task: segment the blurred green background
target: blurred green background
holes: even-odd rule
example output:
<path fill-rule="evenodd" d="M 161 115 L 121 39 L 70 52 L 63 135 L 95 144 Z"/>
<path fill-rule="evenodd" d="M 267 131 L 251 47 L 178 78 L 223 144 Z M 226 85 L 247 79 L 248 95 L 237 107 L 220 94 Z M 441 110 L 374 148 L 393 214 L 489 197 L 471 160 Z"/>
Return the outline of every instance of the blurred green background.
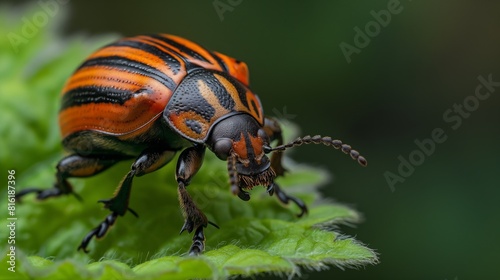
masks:
<path fill-rule="evenodd" d="M 456 130 L 442 117 L 446 111 L 472 98 L 479 83 L 478 76 L 486 77 L 491 74 L 494 81 L 500 81 L 500 1 L 400 1 L 400 12 L 392 15 L 390 21 L 370 38 L 370 42 L 347 60 L 339 45 L 344 42 L 355 47 L 355 27 L 362 29 L 374 19 L 371 11 L 387 10 L 394 1 L 221 1 L 81 1 L 73 0 L 64 5 L 67 9 L 55 15 L 51 20 L 60 20 L 60 29 L 66 36 L 114 34 L 129 35 L 161 32 L 179 35 L 246 62 L 250 67 L 252 89 L 259 95 L 268 115 L 284 118 L 300 125 L 303 134 L 323 134 L 338 138 L 358 149 L 369 160 L 369 168 L 361 168 L 344 155 L 321 146 L 309 146 L 296 149 L 290 154 L 295 160 L 327 168 L 333 175 L 333 188 L 321 189 L 325 197 L 355 206 L 366 218 L 357 228 L 343 227 L 342 231 L 366 243 L 380 254 L 381 264 L 360 269 L 343 271 L 335 268 L 321 272 L 303 272 L 304 278 L 370 279 L 498 279 L 500 272 L 498 261 L 500 226 L 499 180 L 500 154 L 500 87 L 467 116 Z M 448 138 L 414 170 L 413 174 L 391 188 L 383 174 L 388 171 L 398 175 L 399 155 L 406 159 L 417 147 L 414 141 L 429 138 L 434 128 L 442 128 Z M 30 1 L 1 1 L 14 5 L 22 5 Z"/>

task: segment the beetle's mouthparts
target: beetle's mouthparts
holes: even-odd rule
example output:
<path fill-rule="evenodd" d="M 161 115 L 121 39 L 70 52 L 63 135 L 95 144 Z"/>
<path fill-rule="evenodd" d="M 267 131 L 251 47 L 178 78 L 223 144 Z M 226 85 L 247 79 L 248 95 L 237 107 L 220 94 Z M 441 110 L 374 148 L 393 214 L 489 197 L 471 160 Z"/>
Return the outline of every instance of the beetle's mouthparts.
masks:
<path fill-rule="evenodd" d="M 268 186 L 273 182 L 276 177 L 276 173 L 275 172 L 272 168 L 268 168 L 268 169 L 258 174 L 252 175 L 248 175 L 238 174 L 238 182 L 240 187 L 242 188 L 246 188 L 251 189 L 255 186 Z"/>

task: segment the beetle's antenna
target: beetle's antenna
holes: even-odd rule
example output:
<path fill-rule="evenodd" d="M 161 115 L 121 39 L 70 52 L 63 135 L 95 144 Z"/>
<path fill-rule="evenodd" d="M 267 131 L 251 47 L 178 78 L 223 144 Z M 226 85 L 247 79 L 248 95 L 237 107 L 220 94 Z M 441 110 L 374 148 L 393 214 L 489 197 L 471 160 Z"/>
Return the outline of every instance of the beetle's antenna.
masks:
<path fill-rule="evenodd" d="M 297 139 L 287 144 L 276 146 L 278 147 L 272 148 L 266 145 L 264 148 L 265 153 L 269 153 L 273 151 L 283 151 L 289 148 L 300 146 L 304 144 L 322 144 L 328 146 L 332 146 L 336 149 L 341 149 L 345 154 L 349 154 L 352 159 L 356 160 L 361 166 L 366 167 L 367 165 L 367 161 L 364 157 L 360 155 L 358 151 L 352 149 L 350 145 L 344 144 L 339 140 L 334 140 L 330 137 L 327 136 L 323 137 L 319 135 L 311 136 L 307 135 L 307 136 L 297 138 Z"/>

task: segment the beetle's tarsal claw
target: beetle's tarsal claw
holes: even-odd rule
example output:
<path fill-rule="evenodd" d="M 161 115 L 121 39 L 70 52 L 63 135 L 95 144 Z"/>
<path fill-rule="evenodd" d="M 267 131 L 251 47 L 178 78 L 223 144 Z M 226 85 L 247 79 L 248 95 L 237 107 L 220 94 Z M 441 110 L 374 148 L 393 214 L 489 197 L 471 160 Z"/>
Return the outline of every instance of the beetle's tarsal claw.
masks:
<path fill-rule="evenodd" d="M 274 183 L 268 186 L 266 191 L 268 192 L 269 196 L 272 196 L 274 193 Z"/>
<path fill-rule="evenodd" d="M 245 191 L 240 189 L 239 194 L 238 192 L 238 196 L 241 200 L 245 201 L 249 201 L 250 199 L 250 195 L 249 193 Z"/>
<path fill-rule="evenodd" d="M 89 251 L 87 248 L 90 242 L 94 236 L 97 238 L 101 238 L 107 233 L 110 228 L 115 222 L 118 215 L 117 213 L 110 213 L 105 219 L 105 220 L 87 234 L 83 239 L 80 245 L 77 249 L 77 251 L 82 250 L 84 251 L 82 252 L 88 253 Z"/>
<path fill-rule="evenodd" d="M 300 206 L 302 205 L 297 205 L 300 207 L 301 211 L 301 213 L 297 214 L 298 219 L 299 218 L 305 215 L 306 214 L 308 214 L 308 209 L 306 205 L 304 204 L 305 205 Z"/>
<path fill-rule="evenodd" d="M 83 250 L 82 251 L 87 254 L 90 252 L 87 248 L 89 241 L 90 243 L 91 237 L 95 234 L 92 232 L 90 232 L 84 239 L 80 245 L 77 249 L 77 251 Z"/>
<path fill-rule="evenodd" d="M 301 212 L 296 216 L 298 217 L 302 217 L 303 215 L 308 213 L 308 209 L 305 203 L 300 199 L 293 196 L 291 196 L 287 194 L 283 191 L 281 189 L 276 183 L 273 183 L 273 188 L 277 197 L 282 203 L 287 204 L 291 201 L 293 201 L 301 210 Z"/>

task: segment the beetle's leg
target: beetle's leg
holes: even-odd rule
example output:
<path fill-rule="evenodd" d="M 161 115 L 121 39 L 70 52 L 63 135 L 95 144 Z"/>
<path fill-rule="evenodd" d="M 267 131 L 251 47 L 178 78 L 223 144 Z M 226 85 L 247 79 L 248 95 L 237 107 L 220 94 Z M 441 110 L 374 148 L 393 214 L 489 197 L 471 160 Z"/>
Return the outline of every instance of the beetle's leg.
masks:
<path fill-rule="evenodd" d="M 73 192 L 73 188 L 67 179 L 71 177 L 87 177 L 95 175 L 109 168 L 117 162 L 121 160 L 121 158 L 116 158 L 90 157 L 86 157 L 75 154 L 72 154 L 62 159 L 57 166 L 56 181 L 51 189 L 27 188 L 17 193 L 16 200 L 20 200 L 24 195 L 31 193 L 37 193 L 37 199 L 42 200 L 50 197 L 54 197 L 67 194 L 74 194 L 77 198 L 81 200 L 80 196 Z"/>
<path fill-rule="evenodd" d="M 85 253 L 88 253 L 87 247 L 93 237 L 96 236 L 96 238 L 100 238 L 104 236 L 108 230 L 115 222 L 118 215 L 115 213 L 110 213 L 106 218 L 106 219 L 84 237 L 79 247 L 78 246 L 78 250 L 82 249 Z"/>
<path fill-rule="evenodd" d="M 201 166 L 203 161 L 205 151 L 205 147 L 201 145 L 197 145 L 186 149 L 181 154 L 177 164 L 176 175 L 176 179 L 178 183 L 178 195 L 182 213 L 185 220 L 185 222 L 181 229 L 180 233 L 186 231 L 190 234 L 194 229 L 195 231 L 192 244 L 189 250 L 189 255 L 199 255 L 204 249 L 205 238 L 203 230 L 210 223 L 205 215 L 196 205 L 187 191 L 186 187 L 189 185 L 191 179 L 197 172 Z"/>
<path fill-rule="evenodd" d="M 137 216 L 136 212 L 129 208 L 128 207 L 133 178 L 136 176 L 141 176 L 154 171 L 162 167 L 174 157 L 175 153 L 174 151 L 151 151 L 147 150 L 141 154 L 132 165 L 131 169 L 127 174 L 115 193 L 115 194 L 111 199 L 99 200 L 112 212 L 106 218 L 106 219 L 84 237 L 81 244 L 78 248 L 78 250 L 82 249 L 84 252 L 88 252 L 86 248 L 93 237 L 100 238 L 104 236 L 110 227 L 110 226 L 114 224 L 118 216 L 123 216 L 127 210 L 136 216 Z"/>
<path fill-rule="evenodd" d="M 264 123 L 264 130 L 270 139 L 271 142 L 277 139 L 277 144 L 278 146 L 283 144 L 283 137 L 281 128 L 279 123 L 276 119 L 272 118 L 266 117 Z M 271 166 L 276 173 L 277 176 L 283 176 L 286 170 L 283 166 L 282 163 L 283 152 L 278 152 L 274 151 L 271 157 Z"/>
<path fill-rule="evenodd" d="M 270 186 L 268 186 L 267 190 L 270 194 L 274 193 L 281 202 L 285 204 L 288 204 L 290 200 L 294 202 L 301 209 L 301 213 L 300 213 L 296 216 L 301 217 L 305 214 L 308 213 L 308 209 L 306 205 L 301 199 L 291 196 L 287 194 L 282 190 L 281 189 L 278 184 L 273 182 Z"/>

